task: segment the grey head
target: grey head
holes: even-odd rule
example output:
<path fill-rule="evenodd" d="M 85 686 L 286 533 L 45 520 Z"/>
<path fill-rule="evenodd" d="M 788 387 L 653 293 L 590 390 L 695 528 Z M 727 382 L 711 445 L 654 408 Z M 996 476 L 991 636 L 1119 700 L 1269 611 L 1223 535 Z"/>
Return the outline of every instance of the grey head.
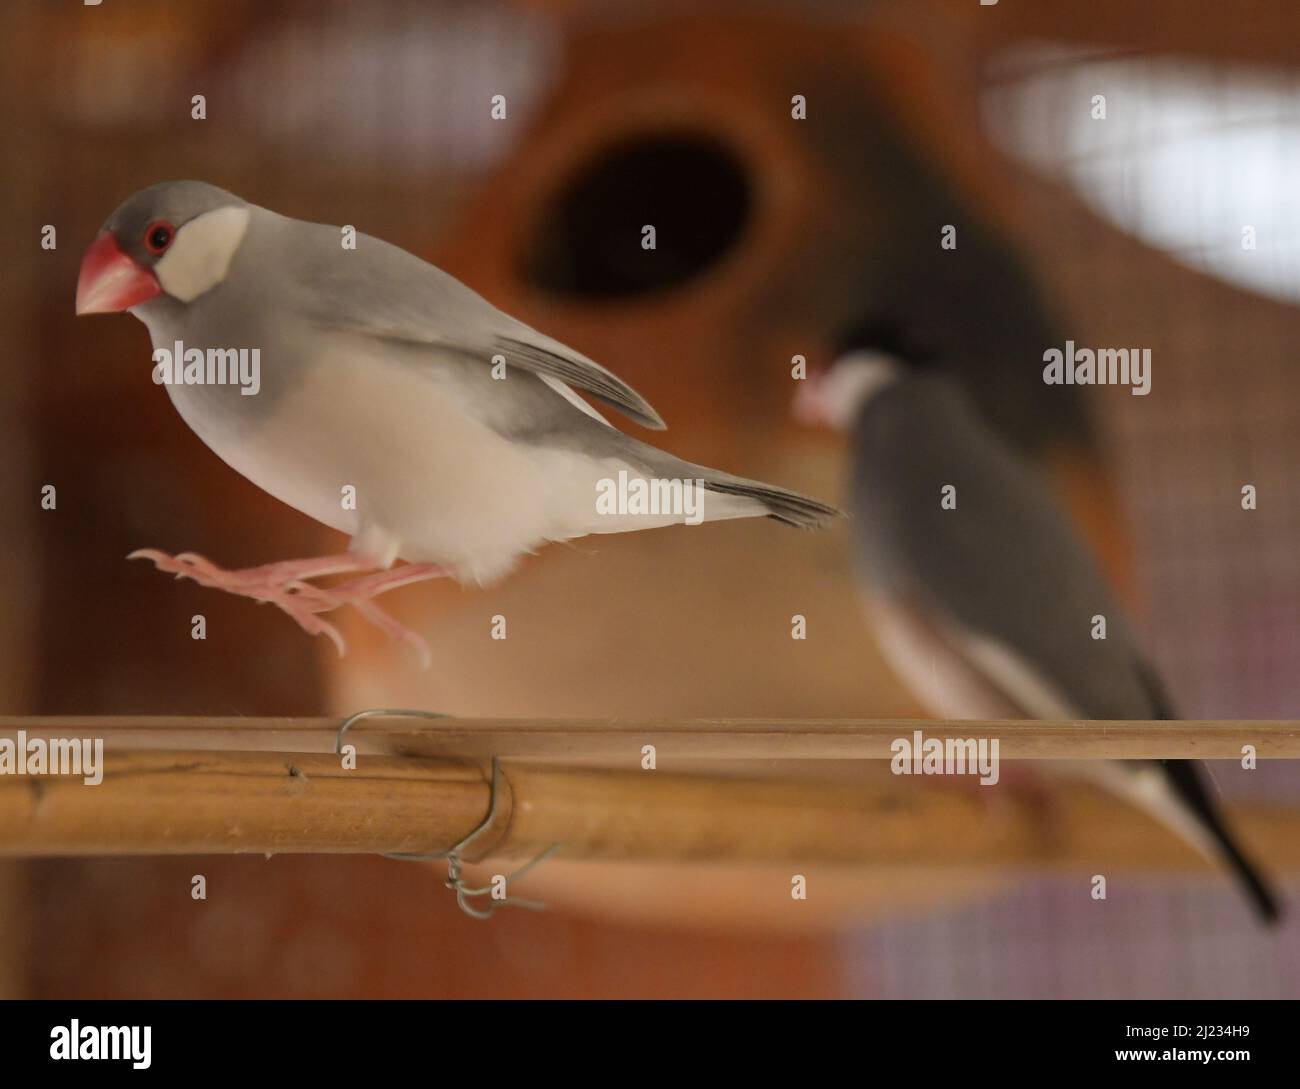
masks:
<path fill-rule="evenodd" d="M 159 183 L 134 193 L 111 214 L 83 259 L 77 292 L 77 313 L 117 312 L 138 306 L 162 295 L 187 304 L 221 282 L 246 231 L 252 206 L 234 194 L 200 181 L 186 180 Z"/>

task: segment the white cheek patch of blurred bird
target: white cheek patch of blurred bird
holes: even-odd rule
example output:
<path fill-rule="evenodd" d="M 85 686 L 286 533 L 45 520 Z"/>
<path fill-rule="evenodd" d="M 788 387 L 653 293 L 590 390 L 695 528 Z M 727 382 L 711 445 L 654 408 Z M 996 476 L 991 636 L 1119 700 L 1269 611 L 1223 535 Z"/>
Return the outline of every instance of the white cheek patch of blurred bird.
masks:
<path fill-rule="evenodd" d="M 362 234 L 346 249 L 341 228 L 289 219 L 200 181 L 163 182 L 134 194 L 111 215 L 83 259 L 77 289 L 77 314 L 129 312 L 147 325 L 155 349 L 183 346 L 205 353 L 257 348 L 262 378 L 256 397 L 236 383 L 170 382 L 165 389 L 184 420 L 219 457 L 264 490 L 303 513 L 352 537 L 347 553 L 228 571 L 194 553 L 133 552 L 164 571 L 280 608 L 309 633 L 328 636 L 343 654 L 343 638 L 321 615 L 350 605 L 387 634 L 414 647 L 427 666 L 430 652 L 424 640 L 379 607 L 374 598 L 399 587 L 442 576 L 481 586 L 505 576 L 522 556 L 548 542 L 694 522 L 765 516 L 800 528 L 819 527 L 839 512 L 827 503 L 685 461 L 615 430 L 579 393 L 588 394 L 649 429 L 665 427 L 658 414 L 637 392 L 604 367 L 510 317 L 446 273 L 393 245 Z M 654 493 L 673 494 L 672 482 L 704 488 L 708 501 L 695 508 L 598 503 L 609 480 L 632 481 Z M 350 579 L 326 587 L 310 580 L 342 575 Z"/>

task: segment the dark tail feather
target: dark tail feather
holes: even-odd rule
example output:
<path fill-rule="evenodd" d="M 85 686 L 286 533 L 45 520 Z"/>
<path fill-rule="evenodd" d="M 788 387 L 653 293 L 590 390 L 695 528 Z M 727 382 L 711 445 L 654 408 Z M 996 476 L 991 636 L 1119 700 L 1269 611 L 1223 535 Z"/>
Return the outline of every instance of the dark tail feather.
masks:
<path fill-rule="evenodd" d="M 719 493 L 742 496 L 758 500 L 767 508 L 769 517 L 786 524 L 805 529 L 819 528 L 843 513 L 836 508 L 818 500 L 760 482 L 716 473 L 713 469 L 704 471 L 715 475 L 703 477 L 705 488 Z"/>
<path fill-rule="evenodd" d="M 1163 770 L 1178 799 L 1201 824 L 1213 840 L 1223 861 L 1238 880 L 1259 917 L 1266 923 L 1276 923 L 1282 915 L 1280 902 L 1257 868 L 1242 852 L 1229 832 L 1197 762 L 1184 760 L 1160 760 Z M 1177 718 L 1170 699 L 1155 671 L 1143 663 L 1139 665 L 1139 675 L 1153 701 L 1154 718 L 1169 720 Z"/>
<path fill-rule="evenodd" d="M 1267 923 L 1275 923 L 1281 917 L 1281 908 L 1277 898 L 1253 863 L 1247 859 L 1231 836 L 1205 782 L 1204 775 L 1196 762 L 1183 760 L 1161 760 L 1161 764 L 1178 797 L 1209 831 L 1220 851 L 1224 861 L 1239 881 L 1259 917 Z"/>

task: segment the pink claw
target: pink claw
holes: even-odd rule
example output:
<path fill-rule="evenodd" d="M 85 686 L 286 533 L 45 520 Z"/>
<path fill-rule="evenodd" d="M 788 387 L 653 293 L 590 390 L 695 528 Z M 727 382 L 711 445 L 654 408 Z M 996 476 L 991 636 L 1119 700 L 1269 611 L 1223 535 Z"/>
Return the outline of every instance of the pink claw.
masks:
<path fill-rule="evenodd" d="M 425 640 L 370 600 L 387 591 L 445 574 L 444 570 L 432 564 L 410 564 L 357 577 L 332 588 L 318 586 L 305 580 L 337 574 L 364 572 L 373 565 L 353 553 L 294 561 L 286 561 L 237 570 L 224 570 L 195 552 L 172 555 L 146 548 L 133 551 L 127 559 L 150 559 L 159 570 L 262 603 L 274 604 L 310 635 L 324 635 L 332 641 L 341 657 L 346 654 L 346 643 L 337 628 L 317 615 L 350 605 L 393 640 L 409 644 L 417 651 L 423 668 L 428 668 L 433 658 Z"/>

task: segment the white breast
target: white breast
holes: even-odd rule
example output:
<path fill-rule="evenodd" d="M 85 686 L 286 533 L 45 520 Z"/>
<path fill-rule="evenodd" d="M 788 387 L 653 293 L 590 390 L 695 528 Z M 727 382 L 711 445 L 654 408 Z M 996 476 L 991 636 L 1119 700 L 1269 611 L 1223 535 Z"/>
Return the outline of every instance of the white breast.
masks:
<path fill-rule="evenodd" d="M 204 399 L 191 387 L 167 387 L 175 405 L 192 429 L 228 464 L 270 494 L 314 519 L 359 539 L 358 546 L 388 562 L 397 558 L 443 564 L 466 581 L 487 582 L 507 572 L 519 556 L 548 538 L 548 481 L 526 448 L 514 445 L 463 412 L 454 397 L 422 371 L 376 354 L 361 358 L 349 348 L 347 353 L 327 347 L 289 392 L 279 395 L 267 419 L 204 412 Z"/>

